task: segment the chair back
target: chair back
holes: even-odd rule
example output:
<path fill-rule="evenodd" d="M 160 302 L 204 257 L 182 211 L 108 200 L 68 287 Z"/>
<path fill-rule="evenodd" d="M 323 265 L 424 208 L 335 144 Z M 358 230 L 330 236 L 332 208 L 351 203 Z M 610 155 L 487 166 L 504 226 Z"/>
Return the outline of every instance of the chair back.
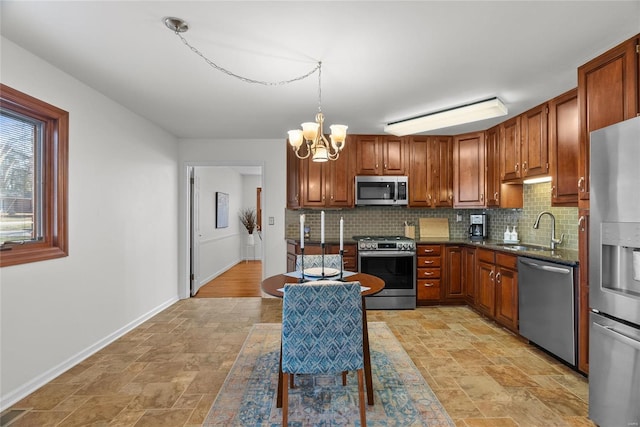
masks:
<path fill-rule="evenodd" d="M 344 282 L 318 281 L 299 284 L 286 284 L 284 289 L 282 329 L 282 371 L 286 373 L 304 373 L 309 374 L 332 373 L 362 369 L 364 365 L 363 348 L 362 300 L 359 282 Z"/>
<path fill-rule="evenodd" d="M 326 268 L 334 268 L 340 270 L 341 266 L 341 256 L 338 254 L 324 254 L 324 263 Z M 322 255 L 304 255 L 304 268 L 317 268 L 322 267 Z M 296 255 L 296 271 L 299 271 L 301 269 L 302 261 L 302 255 Z"/>

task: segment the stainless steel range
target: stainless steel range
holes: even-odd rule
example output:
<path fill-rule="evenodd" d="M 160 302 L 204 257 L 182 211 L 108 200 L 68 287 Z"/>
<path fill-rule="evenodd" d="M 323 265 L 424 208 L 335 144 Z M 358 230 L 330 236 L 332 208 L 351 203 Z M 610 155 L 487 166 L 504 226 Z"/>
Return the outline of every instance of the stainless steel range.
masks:
<path fill-rule="evenodd" d="M 366 305 L 368 309 L 416 309 L 416 253 L 414 240 L 401 236 L 353 236 L 358 243 L 358 271 L 377 276 L 385 281 L 385 289 L 378 294 L 366 297 Z"/>

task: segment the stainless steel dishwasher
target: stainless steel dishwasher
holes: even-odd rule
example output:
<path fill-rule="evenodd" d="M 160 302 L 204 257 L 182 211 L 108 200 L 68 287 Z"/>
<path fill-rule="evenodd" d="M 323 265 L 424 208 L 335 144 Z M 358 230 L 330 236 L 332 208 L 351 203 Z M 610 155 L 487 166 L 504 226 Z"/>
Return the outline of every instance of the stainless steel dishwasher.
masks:
<path fill-rule="evenodd" d="M 576 269 L 571 266 L 525 257 L 519 257 L 518 262 L 519 333 L 530 341 L 560 358 L 571 365 L 576 366 L 577 328 L 576 279 Z"/>

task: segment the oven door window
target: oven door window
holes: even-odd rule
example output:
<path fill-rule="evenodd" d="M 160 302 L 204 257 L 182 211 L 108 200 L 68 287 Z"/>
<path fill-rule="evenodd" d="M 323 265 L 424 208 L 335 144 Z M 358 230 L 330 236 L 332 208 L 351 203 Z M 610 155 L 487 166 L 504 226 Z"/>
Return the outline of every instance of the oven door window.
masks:
<path fill-rule="evenodd" d="M 371 257 L 363 256 L 360 257 L 360 271 L 369 274 L 379 277 L 385 281 L 385 290 L 390 290 L 413 289 L 414 265 L 413 256 L 381 256 L 377 255 Z"/>

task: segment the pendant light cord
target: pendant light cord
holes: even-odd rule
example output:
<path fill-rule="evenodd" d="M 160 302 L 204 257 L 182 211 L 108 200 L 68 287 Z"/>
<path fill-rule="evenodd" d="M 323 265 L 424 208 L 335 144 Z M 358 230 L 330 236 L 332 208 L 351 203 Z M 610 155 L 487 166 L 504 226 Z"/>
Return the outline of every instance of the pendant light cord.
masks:
<path fill-rule="evenodd" d="M 279 86 L 288 84 L 305 79 L 313 74 L 317 71 L 319 72 L 319 78 L 320 80 L 321 68 L 321 62 L 319 61 L 315 67 L 305 74 L 288 80 L 285 80 L 272 82 L 257 80 L 238 75 L 230 71 L 223 67 L 218 65 L 208 58 L 199 50 L 188 42 L 179 31 L 176 30 L 175 33 L 190 50 L 199 56 L 209 65 L 217 70 L 222 72 L 232 77 L 234 77 L 244 82 L 248 83 L 259 84 L 267 86 Z M 319 89 L 319 98 L 321 97 L 320 88 Z"/>

